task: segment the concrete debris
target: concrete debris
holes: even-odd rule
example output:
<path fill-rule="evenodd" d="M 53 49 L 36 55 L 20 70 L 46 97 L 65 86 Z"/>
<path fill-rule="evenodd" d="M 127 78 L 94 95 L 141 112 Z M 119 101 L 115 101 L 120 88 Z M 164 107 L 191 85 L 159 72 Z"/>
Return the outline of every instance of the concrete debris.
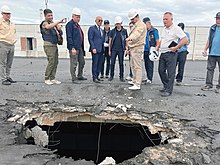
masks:
<path fill-rule="evenodd" d="M 126 104 L 126 106 L 129 110 L 130 109 L 132 108 L 132 104 Z"/>
<path fill-rule="evenodd" d="M 148 99 L 148 102 L 152 102 L 152 99 Z"/>
<path fill-rule="evenodd" d="M 133 97 L 128 97 L 129 100 L 133 99 Z"/>
<path fill-rule="evenodd" d="M 174 139 L 170 139 L 169 138 L 168 143 L 178 143 L 182 144 L 183 143 L 183 139 L 180 139 L 176 138 Z"/>
<path fill-rule="evenodd" d="M 16 115 L 8 119 L 9 122 L 14 122 L 18 120 L 21 116 L 20 115 Z"/>
<path fill-rule="evenodd" d="M 47 146 L 49 142 L 48 139 L 49 139 L 47 134 L 46 131 L 42 131 L 42 130 L 39 126 L 35 126 L 35 127 L 31 129 L 32 133 L 32 136 L 34 139 L 35 144 L 39 146 L 45 147 Z"/>
<path fill-rule="evenodd" d="M 27 129 L 22 133 L 24 134 L 24 138 L 27 139 L 31 137 L 32 137 L 32 132 L 29 128 L 25 128 Z"/>
<path fill-rule="evenodd" d="M 220 147 L 220 134 L 216 134 L 218 135 L 215 135 L 213 140 L 212 141 L 212 149 L 219 149 Z"/>
<path fill-rule="evenodd" d="M 125 114 L 127 111 L 127 107 L 126 106 L 122 104 L 119 104 L 115 107 L 119 109 L 121 109 Z"/>
<path fill-rule="evenodd" d="M 116 164 L 115 160 L 111 157 L 106 157 L 104 161 L 103 161 L 99 164 L 97 165 L 115 165 Z"/>
<path fill-rule="evenodd" d="M 204 164 L 210 164 L 211 162 L 211 160 L 209 156 L 203 153 L 201 153 L 202 157 L 202 160 Z"/>

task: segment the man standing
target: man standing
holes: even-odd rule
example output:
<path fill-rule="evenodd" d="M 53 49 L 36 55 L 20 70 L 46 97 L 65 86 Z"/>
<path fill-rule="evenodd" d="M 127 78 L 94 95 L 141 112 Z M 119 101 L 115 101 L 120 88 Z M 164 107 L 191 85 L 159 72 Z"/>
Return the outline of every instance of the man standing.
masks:
<path fill-rule="evenodd" d="M 151 21 L 150 18 L 147 17 L 143 19 L 143 21 L 146 25 L 147 29 L 146 42 L 144 50 L 144 60 L 146 72 L 147 78 L 146 80 L 142 80 L 145 82 L 149 84 L 153 83 L 152 82 L 153 76 L 154 65 L 154 62 L 149 59 L 149 55 L 150 47 L 156 47 L 157 50 L 159 46 L 159 35 L 158 30 L 151 25 Z"/>
<path fill-rule="evenodd" d="M 98 83 L 100 83 L 101 79 L 99 79 L 99 75 L 100 73 L 103 60 L 103 56 L 104 42 L 103 31 L 101 28 L 101 27 L 103 20 L 101 16 L 97 16 L 95 20 L 95 22 L 96 24 L 90 27 L 88 31 L 88 38 L 90 46 L 90 48 L 89 50 L 92 54 L 92 74 L 93 82 Z"/>
<path fill-rule="evenodd" d="M 101 69 L 101 77 L 99 78 L 104 78 L 104 72 L 105 68 L 104 70 L 105 66 L 104 68 L 105 64 L 105 60 L 106 62 L 106 67 L 105 78 L 109 78 L 110 64 L 110 59 L 111 59 L 109 55 L 109 38 L 110 28 L 110 24 L 109 20 L 105 20 L 104 23 L 104 32 L 103 34 L 105 38 L 104 43 L 104 57 Z"/>
<path fill-rule="evenodd" d="M 67 43 L 67 47 L 69 51 L 70 55 L 70 71 L 72 79 L 73 84 L 77 78 L 79 80 L 87 80 L 87 78 L 83 77 L 83 69 L 85 64 L 85 60 L 84 58 L 85 54 L 84 47 L 84 34 L 79 24 L 80 20 L 81 11 L 77 8 L 73 8 L 72 13 L 72 20 L 67 23 L 66 28 Z M 77 63 L 79 63 L 78 70 L 78 75 L 76 79 L 76 77 L 76 73 Z"/>
<path fill-rule="evenodd" d="M 11 85 L 11 83 L 16 83 L 10 76 L 10 72 L 13 60 L 14 54 L 14 44 L 16 43 L 16 39 L 15 32 L 16 34 L 15 26 L 10 20 L 11 16 L 11 12 L 8 6 L 4 5 L 1 9 L 2 18 L 0 18 L 0 77 L 3 85 Z"/>
<path fill-rule="evenodd" d="M 178 26 L 181 27 L 181 28 L 184 32 L 186 35 L 188 39 L 188 42 L 179 49 L 177 51 L 178 56 L 177 58 L 178 74 L 176 76 L 176 85 L 181 85 L 183 78 L 185 63 L 187 58 L 187 54 L 190 52 L 187 51 L 189 43 L 190 43 L 190 37 L 189 33 L 184 31 L 184 27 L 185 27 L 184 23 L 179 23 Z M 180 41 L 180 39 L 178 39 L 178 44 Z"/>
<path fill-rule="evenodd" d="M 63 22 L 64 19 L 61 20 L 57 22 L 53 22 L 53 14 L 51 10 L 49 9 L 45 9 L 44 12 L 45 19 L 40 25 L 40 26 L 42 37 L 44 41 L 44 50 L 47 56 L 48 64 L 46 68 L 45 75 L 45 84 L 49 85 L 56 84 L 61 84 L 61 82 L 55 79 L 56 72 L 58 63 L 58 49 L 57 45 L 58 41 L 58 37 L 59 33 L 57 27 L 58 24 Z"/>
<path fill-rule="evenodd" d="M 129 52 L 130 52 L 131 62 L 133 77 L 133 81 L 129 81 L 128 83 L 134 86 L 128 88 L 131 90 L 140 90 L 140 86 L 142 81 L 142 60 L 144 49 L 145 42 L 146 36 L 146 32 L 147 30 L 145 24 L 140 20 L 139 15 L 139 14 L 136 9 L 130 9 L 128 13 L 128 17 L 134 24 L 134 26 L 131 31 L 128 38 L 125 40 L 128 41 L 128 45 L 130 49 Z"/>
<path fill-rule="evenodd" d="M 115 17 L 115 28 L 111 30 L 110 34 L 109 47 L 109 54 L 111 57 L 111 71 L 109 81 L 112 81 L 114 77 L 114 73 L 116 58 L 118 56 L 120 72 L 119 76 L 121 82 L 125 82 L 124 77 L 124 53 L 126 46 L 126 38 L 128 37 L 127 30 L 123 28 L 122 23 L 122 19 L 120 16 L 116 16 L 118 17 Z"/>
<path fill-rule="evenodd" d="M 159 61 L 159 69 L 158 67 L 160 77 L 163 84 L 163 88 L 159 91 L 162 92 L 161 96 L 164 97 L 170 96 L 172 94 L 174 81 L 175 77 L 175 73 L 177 60 L 177 55 L 176 51 L 185 44 L 187 43 L 187 37 L 185 33 L 183 32 L 181 28 L 173 24 L 173 16 L 171 12 L 166 12 L 165 14 L 164 12 L 163 22 L 165 27 L 163 28 L 161 36 L 160 47 L 161 55 Z M 180 41 L 177 45 L 177 42 L 180 37 Z"/>
<path fill-rule="evenodd" d="M 214 72 L 216 65 L 217 62 L 219 67 L 220 68 L 220 13 L 219 11 L 216 15 L 216 24 L 215 24 L 210 27 L 209 36 L 205 46 L 203 54 L 204 54 L 205 57 L 207 54 L 207 49 L 209 49 L 209 53 L 208 57 L 207 66 L 206 85 L 200 89 L 205 91 L 209 90 L 212 90 L 213 86 L 213 78 Z M 218 93 L 219 93 L 220 89 L 220 69 L 219 70 L 219 76 L 218 83 L 216 86 L 215 92 Z"/>

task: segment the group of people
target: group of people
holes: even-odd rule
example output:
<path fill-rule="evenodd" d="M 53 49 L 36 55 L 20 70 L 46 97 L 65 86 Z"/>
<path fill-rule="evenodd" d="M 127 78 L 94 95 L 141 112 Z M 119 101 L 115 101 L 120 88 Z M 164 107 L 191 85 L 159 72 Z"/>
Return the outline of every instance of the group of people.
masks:
<path fill-rule="evenodd" d="M 97 16 L 95 20 L 95 25 L 89 27 L 88 34 L 88 39 L 90 46 L 89 50 L 92 55 L 92 78 L 94 83 L 101 83 L 105 77 L 110 81 L 114 80 L 116 59 L 118 56 L 119 68 L 119 80 L 125 83 L 124 74 L 124 57 L 129 55 L 130 71 L 130 75 L 128 83 L 132 85 L 128 88 L 131 90 L 140 90 L 142 82 L 151 84 L 153 80 L 154 62 L 150 57 L 152 53 L 151 49 L 154 48 L 154 52 L 157 56 L 160 51 L 158 71 L 163 87 L 160 91 L 162 96 L 165 97 L 172 95 L 175 78 L 177 85 L 181 85 L 183 78 L 184 68 L 188 52 L 187 48 L 190 42 L 190 37 L 188 33 L 184 31 L 184 24 L 179 22 L 178 26 L 173 24 L 173 14 L 169 12 L 164 13 L 163 18 L 164 27 L 160 37 L 158 30 L 152 26 L 149 16 L 141 20 L 139 13 L 135 8 L 128 11 L 128 17 L 130 21 L 129 25 L 130 29 L 128 34 L 127 29 L 122 26 L 123 21 L 120 16 L 115 17 L 114 28 L 110 30 L 110 24 L 109 20 L 104 20 L 104 29 L 102 29 L 103 20 L 101 16 Z M 55 79 L 58 62 L 58 49 L 57 44 L 63 44 L 62 31 L 60 24 L 65 22 L 65 18 L 53 23 L 53 12 L 49 9 L 44 9 L 45 20 L 39 25 L 44 43 L 43 47 L 47 57 L 48 62 L 45 73 L 45 82 L 47 85 L 60 84 L 61 82 Z M 69 50 L 70 62 L 70 71 L 73 83 L 79 83 L 75 80 L 88 80 L 83 75 L 83 71 L 85 63 L 84 32 L 79 24 L 80 20 L 81 12 L 79 8 L 73 8 L 72 13 L 72 19 L 66 25 L 66 33 L 67 49 Z M 12 64 L 14 53 L 14 46 L 16 42 L 16 32 L 14 24 L 10 20 L 11 12 L 8 6 L 3 6 L 1 9 L 2 18 L 0 20 L 0 76 L 3 85 L 9 85 L 16 82 L 10 76 L 10 71 Z M 207 55 L 207 50 L 209 49 L 206 84 L 201 90 L 209 90 L 213 88 L 213 77 L 216 61 L 220 67 L 220 51 L 219 47 L 220 37 L 220 13 L 216 13 L 216 23 L 210 28 L 209 37 L 204 50 L 204 55 Z M 142 81 L 142 59 L 144 59 L 147 79 Z M 219 79 L 215 92 L 219 92 L 220 86 L 220 74 Z M 76 76 L 76 69 L 78 65 L 78 72 Z M 178 65 L 178 72 L 176 76 L 176 69 Z M 106 70 L 104 65 L 106 61 Z"/>

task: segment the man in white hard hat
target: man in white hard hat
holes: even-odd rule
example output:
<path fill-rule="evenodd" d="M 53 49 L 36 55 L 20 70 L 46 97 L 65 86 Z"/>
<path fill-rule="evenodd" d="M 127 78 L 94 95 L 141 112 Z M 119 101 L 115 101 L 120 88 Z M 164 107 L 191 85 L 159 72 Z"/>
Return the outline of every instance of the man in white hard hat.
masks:
<path fill-rule="evenodd" d="M 45 73 L 45 84 L 50 85 L 57 84 L 61 84 L 61 82 L 55 79 L 58 63 L 58 55 L 59 57 L 58 50 L 58 46 L 57 48 L 58 40 L 58 36 L 59 34 L 57 26 L 59 23 L 63 23 L 64 19 L 64 18 L 59 21 L 55 22 L 53 22 L 53 14 L 52 10 L 48 9 L 45 9 L 44 12 L 45 20 L 41 22 L 40 27 L 41 32 L 44 43 L 43 45 L 45 54 L 46 54 L 48 62 Z"/>
<path fill-rule="evenodd" d="M 142 79 L 142 60 L 144 49 L 145 42 L 147 29 L 146 30 L 146 25 L 140 20 L 138 11 L 135 9 L 130 9 L 128 13 L 128 17 L 134 24 L 134 26 L 131 31 L 128 38 L 127 39 L 130 50 L 131 63 L 133 75 L 133 80 L 128 82 L 130 84 L 134 86 L 128 88 L 131 90 L 140 90 Z"/>
<path fill-rule="evenodd" d="M 122 19 L 120 16 L 116 16 L 118 17 L 115 17 L 115 28 L 111 30 L 110 34 L 109 47 L 109 54 L 111 57 L 111 63 L 110 76 L 109 81 L 112 81 L 114 77 L 114 73 L 116 58 L 118 56 L 120 72 L 119 75 L 120 81 L 122 82 L 126 81 L 124 79 L 124 52 L 126 48 L 126 39 L 128 36 L 127 31 L 122 25 Z"/>
<path fill-rule="evenodd" d="M 16 34 L 15 36 L 16 31 L 15 26 L 10 20 L 11 16 L 11 12 L 8 6 L 4 5 L 1 9 L 2 18 L 0 18 L 0 77 L 3 85 L 11 85 L 11 83 L 15 83 L 15 82 L 10 76 L 10 72 L 13 60 L 14 54 L 14 49 L 16 41 Z"/>
<path fill-rule="evenodd" d="M 84 34 L 79 24 L 81 15 L 81 13 L 80 9 L 76 8 L 73 8 L 72 13 L 72 20 L 67 23 L 66 28 L 67 43 L 67 47 L 69 51 L 70 55 L 70 71 L 73 83 L 76 83 L 75 79 L 82 80 L 87 80 L 87 78 L 83 77 L 83 71 L 85 63 L 85 59 L 84 58 L 85 54 L 84 47 Z M 76 78 L 76 73 L 77 63 L 79 63 L 78 68 L 78 74 Z"/>

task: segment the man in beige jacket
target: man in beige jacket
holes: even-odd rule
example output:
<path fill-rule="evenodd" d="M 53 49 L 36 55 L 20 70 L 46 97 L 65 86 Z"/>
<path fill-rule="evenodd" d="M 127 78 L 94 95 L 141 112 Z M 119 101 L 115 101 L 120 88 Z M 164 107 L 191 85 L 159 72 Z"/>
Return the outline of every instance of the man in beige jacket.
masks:
<path fill-rule="evenodd" d="M 128 17 L 134 24 L 134 26 L 131 31 L 129 36 L 126 40 L 128 41 L 129 50 L 131 59 L 131 64 L 133 75 L 133 81 L 129 81 L 128 83 L 132 85 L 134 86 L 128 88 L 131 90 L 140 90 L 140 88 L 142 80 L 142 60 L 144 49 L 145 42 L 147 29 L 146 28 L 145 24 L 140 20 L 139 15 L 139 14 L 136 9 L 130 9 L 128 13 Z"/>

